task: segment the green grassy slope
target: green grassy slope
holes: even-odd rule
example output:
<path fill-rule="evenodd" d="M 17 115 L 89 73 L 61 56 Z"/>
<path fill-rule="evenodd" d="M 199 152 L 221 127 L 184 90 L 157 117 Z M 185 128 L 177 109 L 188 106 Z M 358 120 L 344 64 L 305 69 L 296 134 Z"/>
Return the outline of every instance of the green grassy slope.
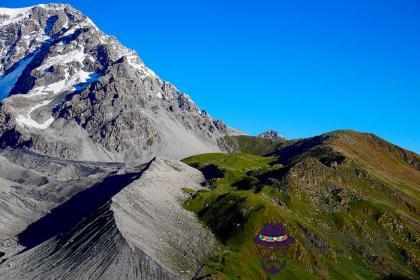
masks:
<path fill-rule="evenodd" d="M 264 224 L 270 222 L 283 223 L 288 233 L 296 239 L 289 251 L 289 261 L 285 270 L 269 279 L 378 279 L 397 275 L 407 277 L 401 279 L 415 279 L 419 276 L 420 252 L 418 199 L 419 183 L 415 177 L 406 178 L 406 174 L 418 174 L 412 160 L 398 150 L 396 154 L 388 147 L 376 146 L 366 139 L 371 154 L 390 154 L 391 163 L 380 159 L 381 164 L 371 166 L 371 161 L 378 161 L 378 158 L 371 159 L 362 157 L 356 153 L 347 151 L 343 141 L 333 135 L 316 141 L 310 145 L 304 143 L 294 155 L 289 151 L 279 151 L 271 157 L 264 157 L 242 153 L 197 155 L 184 160 L 187 164 L 204 171 L 209 187 L 196 192 L 189 189 L 190 199 L 185 202 L 185 208 L 193 212 L 217 235 L 221 245 L 218 252 L 207 263 L 204 274 L 211 275 L 213 279 L 268 279 L 266 274 L 262 271 L 253 238 Z M 403 171 L 396 176 L 386 172 L 389 164 Z M 337 159 L 339 164 L 332 167 L 328 164 Z"/>
<path fill-rule="evenodd" d="M 227 136 L 219 140 L 219 146 L 224 150 L 235 152 L 239 152 L 263 156 L 274 152 L 286 141 L 275 141 L 259 137 L 251 136 L 241 135 L 239 136 Z"/>

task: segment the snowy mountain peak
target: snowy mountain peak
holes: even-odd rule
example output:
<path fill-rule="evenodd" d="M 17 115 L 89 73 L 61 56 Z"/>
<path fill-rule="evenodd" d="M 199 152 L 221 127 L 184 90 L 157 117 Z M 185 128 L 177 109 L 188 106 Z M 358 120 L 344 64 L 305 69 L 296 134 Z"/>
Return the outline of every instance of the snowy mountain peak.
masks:
<path fill-rule="evenodd" d="M 70 9 L 74 10 L 70 5 L 66 4 L 40 4 L 38 5 L 21 8 L 0 8 L 0 26 L 3 26 L 11 24 L 18 23 L 25 19 L 28 19 L 31 15 L 35 13 L 36 10 L 43 10 L 51 12 L 59 10 Z"/>
<path fill-rule="evenodd" d="M 21 8 L 17 9 L 7 8 L 0 8 L 0 26 L 4 26 L 10 24 L 18 22 L 26 16 L 27 16 L 29 12 L 33 7 L 29 7 L 27 8 Z"/>
<path fill-rule="evenodd" d="M 18 9 L 3 9 L 2 23 L 0 25 L 0 100 L 4 98 L 0 113 L 0 147 L 26 145 L 45 153 L 70 159 L 109 160 L 118 161 L 143 160 L 157 154 L 176 157 L 185 156 L 194 153 L 217 150 L 217 138 L 230 133 L 228 129 L 222 122 L 213 120 L 210 115 L 200 109 L 187 95 L 182 93 L 174 86 L 162 80 L 141 61 L 136 52 L 121 45 L 115 37 L 106 35 L 86 16 L 68 5 L 60 4 L 50 4 Z M 1 138 L 5 133 L 14 137 Z M 75 135 L 79 138 L 78 142 L 74 140 Z M 80 154 L 81 147 L 85 152 Z"/>
<path fill-rule="evenodd" d="M 34 7 L 35 6 L 30 6 L 32 7 L 20 8 L 0 8 L 0 15 L 9 17 L 10 18 L 15 17 L 19 15 L 25 14 L 26 13 Z"/>

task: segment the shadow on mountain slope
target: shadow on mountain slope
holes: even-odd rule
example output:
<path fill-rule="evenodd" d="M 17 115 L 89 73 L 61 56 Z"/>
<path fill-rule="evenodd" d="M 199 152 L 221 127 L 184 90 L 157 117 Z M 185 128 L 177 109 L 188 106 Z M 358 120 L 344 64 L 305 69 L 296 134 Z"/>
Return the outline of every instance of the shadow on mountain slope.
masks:
<path fill-rule="evenodd" d="M 48 214 L 29 226 L 22 232 L 18 236 L 19 242 L 28 250 L 57 235 L 64 233 L 105 204 L 115 195 L 131 183 L 139 178 L 146 169 L 150 166 L 151 162 L 147 164 L 143 165 L 140 171 L 119 175 L 112 175 L 106 178 L 101 182 L 88 189 L 77 194 L 67 201 L 54 209 Z"/>

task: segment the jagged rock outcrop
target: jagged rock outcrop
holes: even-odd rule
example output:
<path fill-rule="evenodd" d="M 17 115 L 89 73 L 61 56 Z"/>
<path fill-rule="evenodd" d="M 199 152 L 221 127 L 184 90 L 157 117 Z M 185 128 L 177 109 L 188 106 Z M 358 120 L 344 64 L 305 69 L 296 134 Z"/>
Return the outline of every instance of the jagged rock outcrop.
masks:
<path fill-rule="evenodd" d="M 274 141 L 283 141 L 287 140 L 284 136 L 280 135 L 277 131 L 272 130 L 268 130 L 268 131 L 262 133 L 257 136 L 259 137 Z"/>

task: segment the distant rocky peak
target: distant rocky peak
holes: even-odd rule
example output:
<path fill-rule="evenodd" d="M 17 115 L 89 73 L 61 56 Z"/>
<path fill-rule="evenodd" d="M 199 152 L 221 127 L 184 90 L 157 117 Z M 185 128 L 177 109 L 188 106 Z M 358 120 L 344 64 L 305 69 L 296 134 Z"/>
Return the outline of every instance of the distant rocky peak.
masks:
<path fill-rule="evenodd" d="M 280 135 L 277 131 L 273 130 L 269 130 L 267 131 L 262 133 L 257 136 L 259 137 L 275 141 L 282 141 L 287 140 L 284 136 Z"/>

